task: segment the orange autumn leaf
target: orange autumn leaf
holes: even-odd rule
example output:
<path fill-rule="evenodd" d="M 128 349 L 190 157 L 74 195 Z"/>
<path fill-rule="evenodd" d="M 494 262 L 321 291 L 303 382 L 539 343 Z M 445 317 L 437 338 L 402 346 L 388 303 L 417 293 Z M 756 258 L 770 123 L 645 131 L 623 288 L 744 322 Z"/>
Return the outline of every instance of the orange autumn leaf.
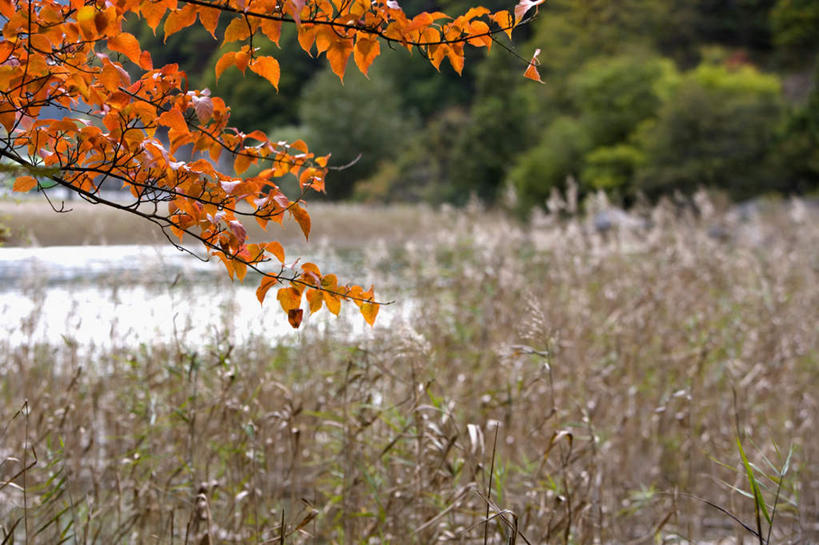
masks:
<path fill-rule="evenodd" d="M 264 19 L 259 26 L 261 30 L 270 41 L 274 43 L 278 46 L 280 38 L 282 22 L 280 21 L 268 19 Z"/>
<path fill-rule="evenodd" d="M 158 117 L 157 122 L 160 124 L 179 131 L 188 131 L 187 123 L 182 114 L 178 109 L 171 109 L 171 110 L 164 112 Z"/>
<path fill-rule="evenodd" d="M 237 68 L 243 73 L 244 73 L 250 62 L 250 55 L 246 51 L 242 50 L 235 53 L 234 59 L 234 63 Z"/>
<path fill-rule="evenodd" d="M 350 40 L 344 39 L 346 40 L 334 40 L 326 51 L 326 55 L 332 70 L 339 78 L 343 82 L 346 67 L 349 57 L 353 51 L 353 47 Z"/>
<path fill-rule="evenodd" d="M 374 326 L 375 320 L 377 316 L 380 306 L 374 303 L 365 303 L 361 305 L 360 311 L 365 320 L 370 326 Z"/>
<path fill-rule="evenodd" d="M 308 289 L 306 293 L 307 300 L 309 305 L 310 313 L 313 314 L 321 310 L 323 303 L 323 296 L 321 291 L 313 289 Z"/>
<path fill-rule="evenodd" d="M 246 20 L 242 17 L 236 17 L 229 22 L 224 34 L 224 43 L 227 43 L 235 41 L 241 41 L 246 39 L 251 35 Z"/>
<path fill-rule="evenodd" d="M 537 49 L 535 52 L 524 73 L 524 77 L 538 82 L 540 83 L 544 83 L 541 78 L 537 70 L 536 65 L 538 62 L 537 58 L 540 53 L 540 49 Z"/>
<path fill-rule="evenodd" d="M 311 219 L 309 215 L 306 210 L 297 204 L 294 204 L 290 210 L 293 216 L 296 220 L 300 227 L 304 235 L 306 240 L 308 240 L 311 228 Z"/>
<path fill-rule="evenodd" d="M 236 62 L 235 61 L 236 52 L 228 52 L 221 56 L 217 62 L 215 66 L 215 74 L 217 83 L 224 70 L 231 66 L 235 66 Z"/>
<path fill-rule="evenodd" d="M 185 4 L 181 10 L 174 10 L 170 12 L 166 18 L 163 29 L 165 42 L 168 37 L 177 32 L 192 25 L 195 21 L 197 16 L 197 10 L 195 4 Z"/>
<path fill-rule="evenodd" d="M 130 60 L 137 65 L 141 65 L 141 49 L 137 40 L 132 34 L 126 32 L 122 32 L 110 37 L 107 41 L 107 47 L 111 50 L 124 54 Z"/>
<path fill-rule="evenodd" d="M 198 13 L 199 19 L 203 27 L 216 39 L 216 30 L 221 13 L 219 9 L 210 7 L 198 6 Z"/>
<path fill-rule="evenodd" d="M 262 278 L 259 286 L 256 291 L 256 295 L 258 300 L 260 304 L 263 304 L 264 300 L 269 289 L 279 283 L 278 279 L 268 276 Z"/>
<path fill-rule="evenodd" d="M 377 39 L 367 34 L 359 33 L 354 48 L 354 61 L 361 72 L 366 76 L 369 68 L 373 61 L 380 53 L 380 45 Z"/>
<path fill-rule="evenodd" d="M 285 254 L 284 250 L 282 246 L 279 242 L 274 241 L 268 243 L 265 247 L 267 251 L 271 253 L 275 257 L 283 264 L 285 260 Z"/>
<path fill-rule="evenodd" d="M 31 176 L 18 176 L 14 182 L 12 190 L 15 192 L 27 192 L 33 189 L 38 186 L 36 179 Z"/>
<path fill-rule="evenodd" d="M 333 314 L 337 316 L 340 312 L 341 300 L 339 296 L 326 292 L 323 293 L 324 302 L 328 310 Z"/>
<path fill-rule="evenodd" d="M 263 56 L 254 59 L 250 65 L 251 71 L 265 78 L 278 90 L 278 85 L 280 74 L 279 62 L 275 58 L 268 56 Z"/>
<path fill-rule="evenodd" d="M 299 328 L 302 322 L 303 314 L 303 310 L 299 308 L 300 309 L 293 309 L 288 312 L 288 320 L 291 326 L 295 329 Z"/>

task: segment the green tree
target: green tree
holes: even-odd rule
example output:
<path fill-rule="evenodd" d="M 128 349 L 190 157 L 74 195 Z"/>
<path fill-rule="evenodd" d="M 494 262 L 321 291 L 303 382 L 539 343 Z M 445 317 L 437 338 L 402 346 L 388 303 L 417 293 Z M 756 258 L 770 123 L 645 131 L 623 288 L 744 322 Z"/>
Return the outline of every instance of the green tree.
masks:
<path fill-rule="evenodd" d="M 638 187 L 650 194 L 656 195 L 674 190 L 693 192 L 700 185 L 727 189 L 734 197 L 741 198 L 782 187 L 772 167 L 771 151 L 783 112 L 780 82 L 776 76 L 763 74 L 748 65 L 734 69 L 706 64 L 687 74 L 670 98 L 661 109 L 656 124 L 644 131 L 640 136 L 646 156 L 646 164 L 637 175 Z"/>
<path fill-rule="evenodd" d="M 348 72 L 345 78 L 344 86 L 340 88 L 337 77 L 326 71 L 318 74 L 303 91 L 299 112 L 301 121 L 312 137 L 312 147 L 319 153 L 332 153 L 331 165 L 341 166 L 354 162 L 351 166 L 334 173 L 327 185 L 327 196 L 332 199 L 340 199 L 352 196 L 355 183 L 372 175 L 380 162 L 391 160 L 403 151 L 409 136 L 417 127 L 416 117 L 402 112 L 401 102 L 396 90 L 388 80 L 372 73 L 370 80 L 355 71 Z"/>
<path fill-rule="evenodd" d="M 502 186 L 507 173 L 515 158 L 525 147 L 533 132 L 529 122 L 531 107 L 523 90 L 530 83 L 520 78 L 521 71 L 519 67 L 509 63 L 506 51 L 497 46 L 478 67 L 475 99 L 469 111 L 467 124 L 458 133 L 452 153 L 451 162 L 454 175 L 450 181 L 450 195 L 448 200 L 463 205 L 473 193 L 486 202 L 494 202 Z"/>
<path fill-rule="evenodd" d="M 598 57 L 589 61 L 568 80 L 568 93 L 574 105 L 590 132 L 595 145 L 610 145 L 626 140 L 640 122 L 655 115 L 661 104 L 666 100 L 678 78 L 676 70 L 672 62 L 666 59 L 658 58 L 643 50 L 612 57 Z"/>
<path fill-rule="evenodd" d="M 779 0 L 770 13 L 770 20 L 773 31 L 773 42 L 786 53 L 791 64 L 802 64 L 815 58 L 819 47 L 819 3 L 814 0 Z"/>
<path fill-rule="evenodd" d="M 776 150 L 776 166 L 788 183 L 786 190 L 798 192 L 814 192 L 819 190 L 819 60 L 814 71 L 812 89 L 805 104 L 798 106 L 792 106 Z"/>
<path fill-rule="evenodd" d="M 537 144 L 522 154 L 509 173 L 508 179 L 517 192 L 521 208 L 525 211 L 533 206 L 542 205 L 548 197 L 553 187 L 562 187 L 568 176 L 579 176 L 582 166 L 582 159 L 593 146 L 591 136 L 587 127 L 577 119 L 569 117 L 559 117 L 546 128 Z"/>

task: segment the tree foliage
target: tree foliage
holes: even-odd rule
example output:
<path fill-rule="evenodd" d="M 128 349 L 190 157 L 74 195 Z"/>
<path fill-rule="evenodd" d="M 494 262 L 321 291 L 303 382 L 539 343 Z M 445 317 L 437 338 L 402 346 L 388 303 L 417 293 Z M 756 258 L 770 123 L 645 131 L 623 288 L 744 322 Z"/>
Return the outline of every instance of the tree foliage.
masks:
<path fill-rule="evenodd" d="M 283 247 L 278 241 L 249 241 L 244 221 L 256 221 L 263 227 L 292 218 L 308 238 L 312 224 L 303 199 L 309 191 L 324 192 L 329 156 L 315 155 L 303 141 L 272 141 L 260 130 L 245 132 L 231 126 L 229 106 L 207 90 L 191 90 L 187 74 L 175 64 L 158 65 L 133 33 L 122 30 L 126 20 L 139 15 L 154 32 L 161 27 L 164 41 L 197 24 L 224 46 L 214 67 L 215 80 L 234 72 L 253 73 L 279 88 L 282 67 L 264 42 L 279 44 L 283 24 L 295 24 L 298 44 L 310 55 L 323 55 L 336 75 L 343 82 L 350 57 L 364 76 L 385 44 L 417 51 L 438 70 L 445 61 L 459 74 L 464 68 L 466 46 L 490 48 L 495 32 L 511 32 L 542 0 L 521 0 L 511 12 L 475 7 L 455 18 L 437 11 L 408 16 L 394 0 L 229 0 L 222 2 L 203 0 L 0 0 L 0 14 L 4 19 L 0 44 L 0 124 L 6 130 L 0 141 L 0 156 L 23 169 L 12 188 L 23 193 L 54 182 L 90 201 L 133 213 L 157 224 L 178 245 L 200 242 L 207 256 L 221 259 L 231 278 L 244 279 L 249 269 L 262 274 L 257 294 L 260 303 L 275 286 L 278 300 L 294 328 L 302 322 L 304 300 L 312 313 L 324 307 L 337 315 L 342 301 L 353 301 L 371 325 L 378 311 L 372 288 L 341 284 L 334 274 L 323 274 L 315 263 L 287 264 Z M 286 176 L 296 176 L 300 192 L 291 199 L 279 189 L 279 181 Z M 129 192 L 131 200 L 124 203 L 109 199 L 101 190 L 119 187 Z"/>

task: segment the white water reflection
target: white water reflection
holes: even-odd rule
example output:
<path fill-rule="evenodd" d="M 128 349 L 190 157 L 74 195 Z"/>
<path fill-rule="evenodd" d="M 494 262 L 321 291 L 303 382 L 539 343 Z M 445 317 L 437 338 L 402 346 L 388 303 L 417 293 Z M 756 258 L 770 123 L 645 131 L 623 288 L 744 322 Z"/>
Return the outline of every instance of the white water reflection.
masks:
<path fill-rule="evenodd" d="M 0 306 L 5 332 L 4 339 L 11 345 L 45 342 L 54 343 L 68 342 L 86 346 L 134 346 L 144 342 L 176 342 L 201 344 L 206 339 L 225 334 L 240 342 L 255 334 L 275 340 L 293 339 L 299 334 L 290 327 L 272 292 L 262 307 L 255 297 L 256 280 L 248 278 L 244 284 L 230 281 L 217 263 L 203 263 L 170 247 L 136 246 L 100 246 L 91 247 L 0 248 Z M 370 330 L 352 305 L 345 305 L 338 319 L 325 310 L 305 319 L 302 329 L 315 333 L 332 329 L 345 338 L 370 335 Z M 403 311 L 396 305 L 381 308 L 379 326 L 388 324 Z M 356 265 L 333 256 L 326 256 L 334 270 L 357 269 Z"/>

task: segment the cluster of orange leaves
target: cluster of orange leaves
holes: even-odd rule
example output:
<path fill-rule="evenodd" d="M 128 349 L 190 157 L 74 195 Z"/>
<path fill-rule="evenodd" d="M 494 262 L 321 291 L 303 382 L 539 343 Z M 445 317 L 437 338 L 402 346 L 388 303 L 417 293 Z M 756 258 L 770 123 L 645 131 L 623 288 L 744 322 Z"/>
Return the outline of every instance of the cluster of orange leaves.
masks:
<path fill-rule="evenodd" d="M 304 142 L 273 142 L 260 130 L 246 134 L 229 126 L 229 107 L 207 90 L 189 90 L 186 75 L 174 64 L 156 68 L 134 35 L 121 30 L 128 14 L 139 16 L 155 31 L 161 23 L 166 37 L 198 22 L 218 40 L 220 17 L 229 18 L 221 37 L 224 44 L 238 42 L 238 49 L 222 54 L 215 67 L 217 79 L 229 67 L 255 72 L 277 88 L 280 74 L 276 58 L 257 54 L 256 40 L 267 39 L 278 44 L 282 23 L 296 24 L 300 46 L 310 54 L 325 55 L 333 72 L 343 79 L 350 55 L 364 75 L 380 52 L 382 41 L 421 51 L 437 69 L 445 58 L 459 74 L 464 66 L 464 46 L 491 47 L 495 32 L 510 32 L 540 0 L 521 0 L 512 13 L 476 7 L 455 19 L 439 12 L 407 16 L 394 0 L 225 0 L 0 0 L 0 14 L 5 21 L 0 42 L 0 122 L 6 133 L 0 140 L 0 157 L 29 170 L 17 178 L 12 189 L 23 192 L 38 188 L 43 176 L 96 203 L 108 204 L 147 218 L 181 243 L 193 239 L 202 243 L 208 255 L 221 259 L 231 277 L 243 280 L 249 267 L 263 274 L 256 294 L 262 303 L 271 287 L 279 286 L 277 297 L 293 328 L 301 324 L 305 298 L 312 314 L 324 307 L 337 315 L 342 301 L 353 301 L 372 326 L 379 308 L 372 291 L 353 285 L 340 285 L 334 274 L 323 275 L 314 263 L 286 267 L 284 250 L 277 241 L 250 243 L 243 221 L 253 217 L 265 229 L 270 221 L 281 224 L 286 215 L 293 217 L 308 238 L 311 222 L 302 200 L 308 190 L 323 191 L 328 158 L 312 154 Z M 129 191 L 134 200 L 129 205 L 108 201 L 100 191 L 104 184 Z M 281 192 L 275 180 L 294 174 L 302 192 L 294 201 Z M 64 112 L 60 119 L 47 119 L 40 113 L 46 107 Z M 229 157 L 233 172 L 220 172 L 215 164 Z M 264 167 L 257 175 L 241 177 L 255 163 Z M 537 76 L 534 57 L 524 75 Z M 267 262 L 276 263 L 277 270 L 264 270 Z M 181 149 L 190 160 L 176 158 Z"/>

